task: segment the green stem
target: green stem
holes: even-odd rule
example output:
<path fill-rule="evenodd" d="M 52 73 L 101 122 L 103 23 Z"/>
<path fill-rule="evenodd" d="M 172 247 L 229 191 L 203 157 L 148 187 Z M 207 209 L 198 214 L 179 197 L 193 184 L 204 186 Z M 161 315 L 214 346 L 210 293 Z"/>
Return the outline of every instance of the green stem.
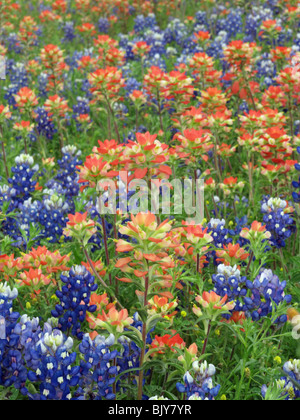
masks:
<path fill-rule="evenodd" d="M 1 142 L 2 156 L 7 179 L 9 178 L 9 173 L 8 169 L 6 153 L 4 144 L 3 139 L 3 129 L 0 123 L 0 132 Z"/>
<path fill-rule="evenodd" d="M 110 265 L 110 260 L 108 248 L 107 233 L 106 234 L 105 218 L 103 217 L 101 217 L 103 233 L 104 247 L 105 249 L 106 261 L 108 269 Z M 112 277 L 110 273 L 109 276 L 110 285 L 112 285 Z"/>
<path fill-rule="evenodd" d="M 143 346 L 141 350 L 140 363 L 140 367 L 138 383 L 138 400 L 142 400 L 143 392 L 143 384 L 144 374 L 143 367 L 145 355 L 146 348 L 147 330 L 147 326 L 146 322 L 143 323 L 142 336 Z M 148 303 L 149 278 L 150 277 L 146 276 L 145 281 L 144 302 L 144 308 L 146 308 Z"/>
<path fill-rule="evenodd" d="M 207 346 L 210 333 L 211 329 L 211 321 L 209 321 L 208 328 L 206 336 L 203 347 L 201 354 L 202 355 L 204 355 L 206 351 Z"/>
<path fill-rule="evenodd" d="M 121 137 L 119 131 L 118 126 L 116 122 L 115 115 L 114 111 L 110 104 L 109 99 L 105 96 L 106 101 L 108 109 L 108 114 L 110 114 L 113 120 L 113 122 L 117 138 L 119 145 L 121 142 Z M 110 122 L 110 118 L 109 116 L 109 120 Z M 110 138 L 111 140 L 111 136 L 110 134 Z"/>
<path fill-rule="evenodd" d="M 248 272 L 253 259 L 254 255 L 254 254 L 252 250 L 249 258 L 249 260 L 246 270 L 246 275 Z"/>
<path fill-rule="evenodd" d="M 83 245 L 83 250 L 86 258 L 94 274 L 100 282 L 101 284 L 104 288 L 110 295 L 114 301 L 118 304 L 121 309 L 124 309 L 123 305 L 121 304 L 115 295 L 111 294 L 109 287 L 102 278 L 99 274 L 95 268 L 93 263 L 89 256 L 87 251 Z"/>

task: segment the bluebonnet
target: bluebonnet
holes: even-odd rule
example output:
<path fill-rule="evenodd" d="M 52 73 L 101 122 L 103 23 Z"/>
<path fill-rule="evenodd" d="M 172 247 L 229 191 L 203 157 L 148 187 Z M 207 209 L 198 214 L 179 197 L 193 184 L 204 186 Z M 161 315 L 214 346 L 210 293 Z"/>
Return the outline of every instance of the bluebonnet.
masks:
<path fill-rule="evenodd" d="M 119 43 L 119 48 L 123 48 L 121 49 L 125 50 L 129 47 L 132 47 L 134 42 L 134 40 L 129 40 L 129 39 L 128 35 L 122 34 L 120 34 Z"/>
<path fill-rule="evenodd" d="M 48 94 L 48 90 L 49 76 L 47 73 L 43 72 L 42 73 L 38 75 L 38 85 L 39 95 L 46 98 Z"/>
<path fill-rule="evenodd" d="M 227 27 L 226 23 L 226 19 L 222 18 L 224 19 L 220 19 L 216 20 L 215 27 L 216 25 L 216 33 L 218 34 L 220 32 L 226 31 Z"/>
<path fill-rule="evenodd" d="M 289 210 L 286 210 L 288 203 L 284 200 L 279 199 L 281 198 L 270 198 L 269 196 L 265 196 L 261 202 L 261 210 L 263 214 L 263 221 L 266 225 L 266 229 L 271 233 L 271 237 L 269 241 L 271 245 L 277 248 L 285 247 L 286 241 L 291 235 L 295 231 L 294 221 L 290 214 Z"/>
<path fill-rule="evenodd" d="M 21 316 L 19 321 L 14 328 L 12 337 L 13 336 L 14 340 L 18 339 L 16 347 L 21 349 L 24 362 L 26 367 L 34 369 L 36 368 L 36 363 L 32 357 L 31 353 L 31 349 L 35 343 L 37 343 L 40 338 L 40 334 L 42 331 L 39 318 L 31 318 L 26 314 Z"/>
<path fill-rule="evenodd" d="M 123 374 L 121 373 L 133 369 L 138 369 L 140 365 L 141 348 L 133 341 L 127 337 L 123 336 L 119 338 L 118 343 L 121 344 L 122 348 L 116 362 L 119 378 L 116 384 L 117 391 L 120 391 L 124 382 L 126 378 L 130 377 L 130 373 Z M 138 330 L 141 335 L 142 333 L 143 324 L 137 312 L 133 316 L 134 321 L 131 325 L 131 329 L 134 328 Z M 152 330 L 147 333 L 146 340 L 146 344 L 150 345 L 152 341 L 151 335 L 154 331 L 154 327 Z M 150 374 L 150 370 L 144 372 L 144 377 L 143 382 L 146 383 L 146 377 Z M 137 382 L 133 375 L 131 379 L 133 385 L 137 386 Z M 144 394 L 142 399 L 148 399 Z M 125 328 L 125 332 L 129 329 Z"/>
<path fill-rule="evenodd" d="M 1 186 L 0 187 L 0 209 L 2 210 L 5 203 L 9 205 L 7 206 L 13 208 L 13 206 L 10 206 L 9 203 L 11 203 L 15 200 L 16 194 L 17 193 L 15 189 L 5 184 Z"/>
<path fill-rule="evenodd" d="M 298 181 L 293 181 L 292 184 L 295 189 L 299 190 L 299 191 L 293 191 L 292 195 L 295 202 L 296 203 L 300 203 L 300 181 L 300 177 L 299 175 Z M 300 171 L 300 164 L 299 163 L 295 164 L 296 171 Z M 300 147 L 297 147 L 297 151 L 300 155 Z"/>
<path fill-rule="evenodd" d="M 52 312 L 52 316 L 58 319 L 58 327 L 62 332 L 71 331 L 73 335 L 81 339 L 84 335 L 81 329 L 82 325 L 86 318 L 86 312 L 94 312 L 96 309 L 96 305 L 90 306 L 90 299 L 91 293 L 97 290 L 98 286 L 95 282 L 94 278 L 84 266 L 73 266 L 69 272 L 61 274 L 61 280 L 63 284 L 62 289 L 55 292 L 60 301 Z"/>
<path fill-rule="evenodd" d="M 262 269 L 260 273 L 252 283 L 250 280 L 246 280 L 246 286 L 250 291 L 251 295 L 244 298 L 245 309 L 247 314 L 255 321 L 267 316 L 282 302 L 290 303 L 292 299 L 291 295 L 286 295 L 285 290 L 287 283 L 286 281 L 280 282 L 280 279 L 270 270 L 266 269 Z M 282 315 L 274 321 L 277 323 L 283 323 L 287 321 L 287 315 Z"/>
<path fill-rule="evenodd" d="M 295 135 L 298 136 L 300 132 L 300 121 L 299 119 L 295 121 Z M 299 153 L 298 149 L 299 151 L 300 149 L 297 148 L 298 153 Z"/>
<path fill-rule="evenodd" d="M 197 11 L 195 15 L 195 24 L 194 29 L 196 32 L 200 30 L 203 30 L 202 28 L 203 26 L 208 29 L 209 29 L 209 25 L 207 15 L 208 14 L 204 11 Z M 199 28 L 200 26 L 200 29 Z"/>
<path fill-rule="evenodd" d="M 230 238 L 228 229 L 225 228 L 225 220 L 215 219 L 212 218 L 207 225 L 208 229 L 208 230 L 213 238 L 213 242 L 216 248 L 217 248 L 223 249 L 223 246 L 228 244 L 232 242 L 232 239 Z M 208 257 L 214 258 L 213 259 L 215 266 L 219 263 L 215 260 L 217 259 L 215 250 L 213 250 L 208 253 Z"/>
<path fill-rule="evenodd" d="M 90 99 L 92 98 L 92 94 L 90 90 L 91 88 L 91 86 L 87 78 L 82 80 L 80 88 L 81 88 L 82 92 L 84 92 L 85 96 Z"/>
<path fill-rule="evenodd" d="M 246 113 L 247 115 L 249 112 L 249 106 L 247 102 L 246 101 L 242 101 L 239 107 L 239 113 L 242 114 Z"/>
<path fill-rule="evenodd" d="M 282 46 L 284 46 L 288 44 L 292 39 L 293 31 L 289 28 L 282 31 L 278 34 L 277 43 L 277 45 Z"/>
<path fill-rule="evenodd" d="M 186 393 L 188 399 L 213 400 L 217 397 L 220 389 L 220 385 L 214 385 L 212 377 L 215 375 L 216 371 L 215 366 L 211 364 L 209 366 L 205 360 L 200 366 L 198 360 L 193 363 L 192 375 L 189 371 L 185 373 L 184 378 L 184 384 L 178 382 L 176 385 L 177 390 L 181 393 Z"/>
<path fill-rule="evenodd" d="M 43 192 L 44 195 L 43 200 L 40 204 L 40 208 L 37 214 L 39 223 L 43 226 L 43 231 L 42 229 L 41 235 L 45 238 L 51 243 L 55 243 L 58 242 L 63 234 L 63 230 L 65 227 L 68 220 L 68 213 L 70 212 L 70 208 L 68 202 L 66 202 L 63 195 L 58 195 L 55 190 L 48 190 L 46 188 Z"/>
<path fill-rule="evenodd" d="M 165 43 L 169 44 L 175 41 L 178 45 L 182 45 L 182 41 L 188 37 L 189 33 L 188 29 L 184 23 L 183 23 L 178 19 L 173 19 L 168 25 L 163 34 Z"/>
<path fill-rule="evenodd" d="M 145 17 L 145 27 L 148 28 L 152 28 L 152 29 L 156 27 L 157 27 L 157 25 L 156 16 L 152 13 L 151 13 L 146 16 Z"/>
<path fill-rule="evenodd" d="M 147 16 L 139 15 L 135 18 L 134 23 L 134 30 L 136 33 L 143 32 L 147 29 L 154 29 L 154 28 L 157 24 L 155 15 L 154 14 L 150 14 Z"/>
<path fill-rule="evenodd" d="M 34 160 L 30 155 L 22 154 L 15 159 L 16 166 L 11 167 L 12 177 L 8 179 L 9 186 L 2 186 L 0 190 L 0 207 L 3 208 L 3 203 L 10 203 L 5 205 L 7 214 L 14 212 L 16 213 L 16 217 L 8 216 L 2 224 L 1 228 L 4 234 L 10 236 L 15 241 L 12 246 L 19 246 L 24 245 L 26 248 L 26 237 L 29 237 L 29 227 L 28 220 L 26 220 L 27 213 L 22 214 L 22 210 L 30 198 L 35 189 L 37 182 L 34 178 L 37 178 L 38 165 L 34 165 Z M 24 233 L 26 234 L 24 238 Z"/>
<path fill-rule="evenodd" d="M 15 159 L 16 166 L 11 167 L 12 177 L 7 180 L 15 192 L 15 196 L 14 205 L 16 207 L 21 203 L 29 199 L 31 194 L 35 189 L 37 182 L 34 178 L 38 170 L 38 165 L 34 165 L 34 160 L 30 155 L 22 154 Z"/>
<path fill-rule="evenodd" d="M 192 36 L 190 36 L 182 40 L 181 44 L 183 49 L 182 50 L 182 57 L 185 56 L 191 56 L 196 53 L 198 52 L 202 52 L 202 48 L 200 48 L 194 41 L 194 37 Z"/>
<path fill-rule="evenodd" d="M 244 307 L 243 298 L 247 295 L 247 291 L 246 284 L 247 280 L 246 276 L 241 276 L 240 270 L 235 266 L 233 267 L 220 264 L 217 269 L 217 274 L 212 274 L 212 279 L 214 286 L 214 290 L 216 294 L 222 297 L 227 295 L 229 301 L 234 301 L 235 305 L 234 311 L 239 312 L 244 311 Z"/>
<path fill-rule="evenodd" d="M 149 60 L 153 59 L 154 57 L 156 58 L 159 56 L 165 55 L 166 51 L 166 43 L 165 41 L 163 32 L 153 31 L 154 30 L 149 30 L 145 33 L 144 38 L 144 40 L 147 44 L 151 46 L 151 50 L 149 52 L 149 56 L 146 58 Z"/>
<path fill-rule="evenodd" d="M 90 111 L 89 100 L 85 98 L 78 97 L 77 100 L 77 105 L 76 103 L 73 107 L 73 112 L 72 117 L 76 122 L 76 127 L 78 131 L 81 130 L 82 130 L 82 124 L 77 121 L 77 117 L 84 114 L 90 114 Z"/>
<path fill-rule="evenodd" d="M 20 42 L 19 41 L 19 36 L 15 33 L 10 33 L 4 38 L 5 40 L 5 44 L 10 52 L 11 51 L 12 51 L 17 54 L 21 54 L 23 51 L 24 50 Z"/>
<path fill-rule="evenodd" d="M 131 374 L 127 373 L 122 375 L 123 372 L 139 367 L 141 350 L 135 343 L 125 336 L 120 337 L 117 343 L 112 333 L 108 338 L 98 335 L 92 340 L 88 334 L 84 335 L 79 347 L 80 352 L 84 355 L 84 359 L 80 363 L 80 376 L 79 387 L 76 394 L 76 398 L 80 400 L 85 399 L 99 400 L 104 399 L 111 400 L 116 398 L 112 386 L 115 382 L 115 391 L 120 391 L 124 380 Z M 141 333 L 143 325 L 136 312 L 133 317 L 134 321 L 133 328 L 137 328 Z M 147 344 L 151 344 L 151 337 L 149 332 L 146 340 Z M 120 378 L 116 383 L 116 374 Z M 133 384 L 136 384 L 134 377 Z"/>
<path fill-rule="evenodd" d="M 81 151 L 77 149 L 77 146 L 69 145 L 62 148 L 62 158 L 58 162 L 60 169 L 56 175 L 55 180 L 62 186 L 64 190 L 64 194 L 66 197 L 70 208 L 74 210 L 74 197 L 77 197 L 80 189 L 78 182 L 79 177 L 77 171 L 77 166 L 82 165 L 82 160 L 80 159 Z"/>
<path fill-rule="evenodd" d="M 31 355 L 34 368 L 29 370 L 28 375 L 28 380 L 38 386 L 38 392 L 34 393 L 28 388 L 26 394 L 30 400 L 68 400 L 72 399 L 72 388 L 78 385 L 79 378 L 79 373 L 80 367 L 75 364 L 77 355 L 76 352 L 71 352 L 73 347 L 73 339 L 65 336 L 59 329 L 53 329 L 50 324 L 45 323 L 43 331 L 40 335 L 39 339 L 31 349 Z"/>
<path fill-rule="evenodd" d="M 6 64 L 6 72 L 8 76 L 10 81 L 9 85 L 4 87 L 5 94 L 4 97 L 7 101 L 9 105 L 14 106 L 16 105 L 15 96 L 22 87 L 28 86 L 28 78 L 26 69 L 24 63 L 17 63 L 13 60 L 8 60 Z"/>
<path fill-rule="evenodd" d="M 183 63 L 183 64 L 187 64 L 189 59 L 193 56 L 188 52 L 184 52 L 178 57 L 177 58 L 175 64 L 175 66 L 177 66 Z M 168 50 L 170 49 L 167 49 L 167 56 L 168 54 Z"/>
<path fill-rule="evenodd" d="M 207 225 L 208 229 L 212 236 L 214 240 L 214 243 L 217 248 L 223 248 L 223 246 L 232 241 L 231 240 L 229 236 L 228 237 L 229 231 L 225 227 L 225 223 L 226 223 L 224 219 L 220 220 L 221 219 L 211 219 L 208 223 Z"/>
<path fill-rule="evenodd" d="M 231 10 L 229 14 L 227 16 L 225 20 L 225 28 L 222 28 L 227 31 L 229 38 L 234 38 L 239 34 L 243 32 L 243 18 L 241 10 L 235 9 L 237 10 Z"/>
<path fill-rule="evenodd" d="M 100 33 L 108 33 L 110 27 L 110 23 L 107 18 L 101 17 L 98 21 L 97 26 Z"/>
<path fill-rule="evenodd" d="M 21 353 L 15 348 L 16 340 L 12 337 L 14 329 L 20 316 L 18 312 L 13 312 L 13 301 L 17 298 L 18 294 L 17 288 L 11 289 L 7 283 L 0 283 L 0 385 L 7 387 L 13 385 L 18 389 L 22 388 L 26 380 L 26 372 L 22 358 Z"/>
<path fill-rule="evenodd" d="M 278 5 L 278 1 L 276 0 L 267 0 L 266 3 L 267 6 L 270 7 L 270 8 L 274 13 L 276 15 L 279 13 L 280 9 Z"/>
<path fill-rule="evenodd" d="M 19 85 L 17 84 L 9 84 L 9 85 L 4 87 L 4 89 L 5 93 L 4 98 L 7 102 L 9 105 L 14 106 L 16 105 L 15 95 L 17 94 L 20 89 Z"/>
<path fill-rule="evenodd" d="M 5 220 L 2 221 L 1 226 L 1 230 L 3 234 L 9 236 L 18 242 L 20 238 L 20 232 L 18 228 L 17 222 L 15 218 L 8 215 L 16 209 L 15 200 L 16 194 L 16 190 L 15 190 L 7 185 L 2 185 L 0 188 L 0 210 L 6 215 Z"/>
<path fill-rule="evenodd" d="M 20 88 L 26 86 L 28 86 L 28 78 L 27 71 L 25 67 L 24 63 L 17 63 L 13 61 L 15 60 L 8 60 L 8 62 L 6 66 L 6 73 L 8 76 L 11 83 L 12 84 L 19 87 Z"/>
<path fill-rule="evenodd" d="M 8 350 L 5 357 L 3 359 L 2 363 L 5 379 L 5 386 L 13 385 L 15 388 L 19 389 L 23 395 L 27 395 L 26 380 L 27 380 L 28 368 L 36 369 L 36 365 L 32 357 L 31 351 L 33 347 L 38 341 L 40 337 L 41 328 L 39 324 L 39 318 L 30 319 L 25 313 L 20 319 L 11 332 L 7 348 Z"/>
<path fill-rule="evenodd" d="M 77 102 L 73 107 L 73 114 L 76 116 L 78 116 L 82 114 L 88 114 L 90 113 L 90 109 L 89 102 L 86 98 L 78 97 L 77 98 Z"/>
<path fill-rule="evenodd" d="M 134 20 L 134 30 L 136 33 L 144 31 L 146 27 L 145 19 L 144 15 L 138 15 Z"/>
<path fill-rule="evenodd" d="M 121 337 L 119 341 L 123 347 L 121 355 L 122 357 L 118 358 L 118 372 L 121 373 L 130 369 L 137 368 L 139 367 L 141 350 L 134 342 L 129 339 L 125 337 Z M 133 316 L 134 323 L 130 327 L 135 328 L 141 333 L 142 333 L 143 324 L 137 312 Z M 150 332 L 148 332 L 146 339 L 146 344 L 151 344 L 152 341 Z M 125 378 L 125 374 L 119 379 L 121 380 Z"/>
<path fill-rule="evenodd" d="M 119 354 L 117 350 L 111 349 L 115 343 L 115 337 L 111 334 L 108 338 L 98 335 L 92 340 L 88 334 L 85 334 L 79 346 L 79 350 L 84 358 L 80 363 L 80 374 L 79 387 L 75 394 L 77 400 L 100 400 L 104 399 L 109 400 L 115 399 L 116 396 L 113 392 L 112 386 L 116 380 L 115 377 L 118 373 L 115 361 Z"/>
<path fill-rule="evenodd" d="M 25 203 L 20 204 L 19 207 L 18 221 L 23 225 L 30 225 L 30 223 L 38 223 L 39 221 L 40 213 L 42 209 L 42 203 L 39 201 L 33 201 L 31 197 L 27 200 L 23 202 Z"/>
<path fill-rule="evenodd" d="M 246 36 L 244 40 L 246 42 L 252 42 L 256 40 L 259 29 L 263 21 L 268 20 L 272 20 L 274 16 L 272 11 L 270 8 L 261 6 L 262 7 L 253 7 L 252 12 L 246 16 L 245 28 L 245 32 Z"/>
<path fill-rule="evenodd" d="M 124 121 L 126 118 L 129 112 L 128 108 L 123 104 L 118 102 L 116 102 L 113 104 L 113 108 L 116 118 L 121 119 Z"/>
<path fill-rule="evenodd" d="M 75 32 L 75 26 L 74 22 L 70 21 L 67 22 L 66 21 L 62 27 L 63 33 L 64 31 L 64 36 L 62 40 L 64 42 L 72 42 L 77 36 Z"/>
<path fill-rule="evenodd" d="M 126 93 L 127 98 L 134 90 L 141 90 L 141 88 L 142 84 L 135 78 L 134 77 L 130 77 L 126 80 L 125 84 L 126 82 L 125 89 Z"/>
<path fill-rule="evenodd" d="M 294 38 L 292 49 L 294 52 L 299 51 L 300 51 L 300 32 L 298 32 L 295 39 Z"/>
<path fill-rule="evenodd" d="M 281 391 L 281 396 L 286 398 L 284 400 L 298 400 L 300 397 L 300 360 L 294 359 L 289 361 L 284 364 L 283 369 L 287 376 L 283 376 L 279 379 L 275 381 L 277 389 Z M 265 398 L 268 389 L 266 385 L 263 385 L 261 392 L 263 397 Z"/>
<path fill-rule="evenodd" d="M 57 131 L 53 122 L 49 116 L 48 112 L 42 107 L 37 107 L 35 110 L 35 121 L 37 133 L 41 136 L 44 136 L 46 139 L 51 140 Z"/>
<path fill-rule="evenodd" d="M 235 219 L 235 223 L 236 223 L 235 227 L 228 230 L 229 234 L 233 237 L 237 237 L 236 243 L 237 242 L 242 247 L 249 244 L 249 241 L 246 239 L 241 237 L 240 234 L 243 228 L 248 227 L 246 228 L 250 228 L 250 226 L 248 224 L 248 220 L 247 216 L 244 216 L 241 218 L 236 217 Z"/>
<path fill-rule="evenodd" d="M 226 44 L 227 38 L 227 32 L 223 31 L 221 31 L 215 39 L 216 40 L 212 41 L 206 51 L 207 54 L 212 57 L 216 59 L 219 59 L 223 57 L 223 49 Z"/>
<path fill-rule="evenodd" d="M 276 67 L 274 63 L 271 59 L 271 58 L 270 54 L 266 53 L 265 52 L 257 62 L 256 64 L 257 70 L 257 77 L 259 78 L 263 78 L 263 83 L 268 87 L 273 84 L 275 84 L 274 79 L 276 75 Z"/>

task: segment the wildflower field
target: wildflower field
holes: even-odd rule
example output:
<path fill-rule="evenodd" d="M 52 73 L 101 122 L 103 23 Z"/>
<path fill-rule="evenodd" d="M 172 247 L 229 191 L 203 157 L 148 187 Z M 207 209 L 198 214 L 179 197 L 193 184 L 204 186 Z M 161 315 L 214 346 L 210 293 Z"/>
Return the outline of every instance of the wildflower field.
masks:
<path fill-rule="evenodd" d="M 300 3 L 296 0 L 143 0 L 0 0 L 0 400 L 92 400 L 113 401 L 167 400 L 185 403 L 195 400 L 296 400 L 300 398 L 300 95 Z"/>

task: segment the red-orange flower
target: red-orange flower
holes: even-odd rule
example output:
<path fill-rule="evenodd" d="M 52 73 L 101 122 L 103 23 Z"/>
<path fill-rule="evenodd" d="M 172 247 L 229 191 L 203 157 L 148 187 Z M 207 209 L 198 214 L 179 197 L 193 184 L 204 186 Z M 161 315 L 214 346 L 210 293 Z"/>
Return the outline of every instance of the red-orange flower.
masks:
<path fill-rule="evenodd" d="M 224 250 L 217 250 L 216 252 L 218 259 L 216 260 L 222 262 L 226 265 L 230 265 L 233 266 L 237 264 L 241 261 L 245 261 L 249 256 L 249 252 L 248 254 L 243 248 L 241 248 L 239 244 L 229 244 L 227 245 L 223 245 Z"/>
<path fill-rule="evenodd" d="M 127 309 L 124 309 L 118 312 L 115 307 L 111 307 L 107 314 L 103 309 L 101 314 L 99 314 L 96 318 L 91 315 L 91 317 L 96 326 L 96 327 L 100 327 L 108 330 L 109 331 L 114 329 L 119 333 L 123 332 L 125 328 L 129 326 L 134 322 L 132 318 L 129 317 Z"/>
<path fill-rule="evenodd" d="M 118 171 L 111 170 L 111 165 L 115 164 L 113 162 L 110 164 L 98 155 L 95 154 L 87 157 L 85 162 L 82 166 L 78 166 L 77 168 L 79 172 L 79 183 L 87 183 L 88 181 L 90 187 L 96 187 L 98 182 L 104 179 L 110 178 L 114 177 L 118 175 Z"/>
<path fill-rule="evenodd" d="M 61 117 L 65 117 L 66 113 L 71 109 L 68 106 L 68 101 L 63 99 L 63 98 L 56 94 L 57 95 L 51 96 L 46 100 L 44 106 L 47 112 L 48 110 L 49 116 L 55 115 L 57 118 L 57 116 Z"/>
<path fill-rule="evenodd" d="M 172 353 L 176 352 L 176 349 L 182 349 L 184 348 L 186 344 L 179 334 L 177 334 L 173 336 L 169 334 L 167 334 L 163 336 L 158 336 L 156 335 L 150 346 L 150 349 L 157 349 L 154 354 L 164 354 L 171 351 Z"/>
<path fill-rule="evenodd" d="M 39 247 L 36 249 L 32 248 L 30 252 L 21 256 L 20 261 L 25 269 L 34 268 L 40 268 L 44 274 L 49 274 L 56 273 L 69 270 L 66 264 L 69 262 L 70 258 L 68 255 L 62 256 L 58 250 L 53 252 L 49 251 L 45 246 L 43 247 Z"/>
<path fill-rule="evenodd" d="M 169 299 L 166 297 L 155 295 L 150 301 L 149 299 L 150 310 L 149 308 L 148 312 L 150 315 L 155 314 L 159 314 L 164 318 L 170 319 L 174 317 L 177 313 L 178 312 L 173 310 L 177 307 L 177 302 L 175 301 L 169 302 Z"/>
<path fill-rule="evenodd" d="M 15 96 L 16 106 L 20 108 L 20 112 L 29 111 L 31 111 L 33 107 L 37 106 L 38 104 L 38 100 L 35 94 L 32 90 L 27 87 L 22 87 L 19 91 Z"/>
<path fill-rule="evenodd" d="M 52 281 L 50 277 L 51 276 L 47 276 L 43 275 L 42 271 L 43 270 L 30 268 L 29 271 L 24 271 L 24 272 L 20 274 L 20 277 L 16 279 L 16 282 L 20 284 L 21 286 L 25 286 L 24 285 L 33 287 L 35 289 L 40 288 L 44 285 L 49 285 Z"/>
<path fill-rule="evenodd" d="M 65 236 L 72 237 L 76 239 L 86 245 L 90 238 L 95 234 L 97 230 L 95 226 L 95 222 L 92 220 L 87 220 L 87 212 L 83 213 L 75 213 L 75 215 L 69 214 L 68 216 L 69 220 L 67 223 L 66 227 L 63 232 Z"/>

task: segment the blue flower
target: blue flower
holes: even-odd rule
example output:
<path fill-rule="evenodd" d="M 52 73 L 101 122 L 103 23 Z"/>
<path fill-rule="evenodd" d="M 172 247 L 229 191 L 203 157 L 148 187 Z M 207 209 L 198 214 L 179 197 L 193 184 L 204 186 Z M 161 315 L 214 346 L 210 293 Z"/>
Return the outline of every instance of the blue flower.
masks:
<path fill-rule="evenodd" d="M 186 393 L 188 399 L 214 400 L 217 396 L 220 390 L 220 385 L 214 385 L 212 377 L 215 375 L 216 370 L 213 365 L 208 365 L 206 361 L 205 361 L 199 365 L 198 361 L 193 362 L 193 368 L 191 372 L 186 372 L 183 379 L 185 384 L 179 383 L 176 384 L 177 391 L 181 393 Z"/>
<path fill-rule="evenodd" d="M 237 312 L 244 311 L 244 306 L 243 299 L 247 294 L 247 289 L 246 285 L 247 279 L 245 276 L 241 276 L 239 271 L 236 267 L 226 266 L 222 264 L 218 266 L 218 273 L 211 276 L 214 286 L 214 290 L 216 294 L 222 297 L 227 295 L 229 301 L 234 301 L 236 306 L 233 311 Z"/>
<path fill-rule="evenodd" d="M 263 198 L 261 202 L 261 210 L 264 215 L 263 217 L 263 221 L 266 225 L 266 229 L 271 233 L 271 237 L 269 241 L 271 245 L 277 248 L 285 247 L 286 241 L 291 235 L 295 230 L 295 223 L 289 212 L 286 209 L 288 205 L 286 201 L 279 198 L 269 198 L 268 196 Z"/>
<path fill-rule="evenodd" d="M 293 198 L 295 202 L 296 203 L 300 203 L 300 177 L 299 175 L 298 181 L 294 181 L 292 182 L 292 186 L 299 191 L 294 191 L 292 194 Z M 300 171 L 300 163 L 296 163 L 298 164 L 295 164 L 295 169 L 298 171 Z M 297 147 L 297 151 L 300 155 L 300 147 Z"/>
<path fill-rule="evenodd" d="M 100 400 L 104 399 L 109 400 L 115 399 L 115 395 L 113 392 L 112 386 L 115 382 L 115 376 L 119 373 L 116 364 L 116 360 L 119 354 L 117 350 L 109 349 L 115 344 L 115 339 L 113 335 L 111 335 L 107 338 L 97 335 L 93 341 L 87 333 L 83 338 L 79 346 L 79 350 L 85 358 L 80 363 L 80 371 L 81 375 L 79 383 L 79 388 L 76 393 L 76 399 L 96 400 Z"/>
<path fill-rule="evenodd" d="M 27 389 L 26 394 L 30 400 L 68 400 L 72 399 L 72 394 L 71 389 L 77 385 L 79 381 L 79 366 L 75 364 L 77 355 L 75 352 L 71 352 L 73 345 L 73 339 L 65 337 L 60 330 L 54 329 L 49 324 L 45 324 L 43 333 L 40 334 L 40 340 L 31 348 L 31 354 L 34 361 L 35 370 L 29 370 L 28 375 L 28 380 L 38 384 L 39 393 L 33 393 Z"/>
<path fill-rule="evenodd" d="M 38 165 L 34 165 L 34 160 L 30 155 L 22 154 L 15 159 L 16 166 L 11 168 L 12 176 L 8 181 L 12 188 L 15 192 L 14 206 L 15 208 L 21 203 L 30 198 L 31 194 L 35 189 L 37 182 L 34 177 L 38 170 Z"/>
<path fill-rule="evenodd" d="M 73 335 L 81 339 L 84 335 L 81 329 L 81 325 L 84 321 L 86 317 L 86 312 L 93 312 L 96 310 L 96 306 L 91 306 L 89 305 L 91 293 L 97 290 L 98 286 L 94 281 L 95 279 L 85 267 L 81 266 L 75 266 L 67 273 L 63 273 L 61 276 L 61 280 L 64 284 L 61 289 L 56 291 L 56 295 L 60 300 L 60 304 L 57 304 L 55 308 L 52 312 L 52 316 L 58 319 L 58 327 L 62 332 L 71 331 Z"/>
<path fill-rule="evenodd" d="M 298 400 L 300 397 L 300 360 L 295 359 L 285 363 L 283 367 L 284 372 L 288 375 L 282 377 L 278 380 L 275 380 L 276 388 L 281 391 L 281 396 L 286 398 L 284 400 Z M 268 389 L 266 385 L 263 385 L 261 392 L 264 399 Z"/>
<path fill-rule="evenodd" d="M 278 305 L 283 302 L 290 303 L 292 299 L 291 295 L 286 295 L 284 291 L 286 287 L 286 281 L 280 282 L 279 278 L 271 270 L 263 269 L 253 282 L 247 280 L 246 286 L 251 292 L 251 296 L 244 297 L 245 309 L 247 313 L 251 315 L 253 320 L 256 321 L 272 313 L 273 307 Z M 276 323 L 283 323 L 287 321 L 287 315 L 283 315 L 275 320 Z"/>

